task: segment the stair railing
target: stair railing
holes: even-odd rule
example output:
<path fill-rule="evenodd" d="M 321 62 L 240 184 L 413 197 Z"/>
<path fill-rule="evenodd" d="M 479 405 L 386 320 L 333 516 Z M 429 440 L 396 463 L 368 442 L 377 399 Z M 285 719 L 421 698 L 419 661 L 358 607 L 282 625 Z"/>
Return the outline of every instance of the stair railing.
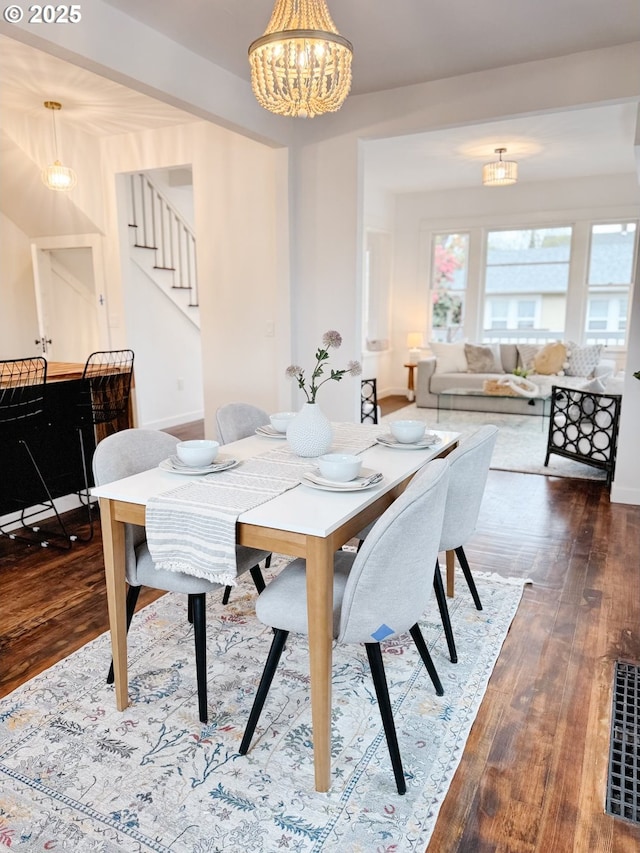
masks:
<path fill-rule="evenodd" d="M 189 307 L 198 307 L 198 296 L 196 262 L 196 246 L 195 235 L 186 221 L 165 197 L 145 173 L 130 174 L 130 187 L 131 227 L 136 228 L 136 247 L 155 250 L 155 261 L 154 268 L 173 271 L 173 289 L 189 291 Z"/>

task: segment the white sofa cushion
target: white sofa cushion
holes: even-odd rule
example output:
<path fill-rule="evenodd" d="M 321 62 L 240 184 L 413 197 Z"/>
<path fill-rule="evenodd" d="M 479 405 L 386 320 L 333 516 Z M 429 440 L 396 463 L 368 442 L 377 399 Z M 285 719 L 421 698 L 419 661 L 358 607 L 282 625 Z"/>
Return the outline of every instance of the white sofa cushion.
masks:
<path fill-rule="evenodd" d="M 437 360 L 435 373 L 466 373 L 467 369 L 467 363 L 464 343 L 454 343 L 430 342 L 429 346 Z"/>

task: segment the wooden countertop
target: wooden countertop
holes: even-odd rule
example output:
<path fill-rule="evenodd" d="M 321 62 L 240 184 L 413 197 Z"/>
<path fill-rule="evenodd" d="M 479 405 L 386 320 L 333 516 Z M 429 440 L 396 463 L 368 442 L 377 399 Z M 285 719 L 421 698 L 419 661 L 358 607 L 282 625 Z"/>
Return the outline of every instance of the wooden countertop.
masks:
<path fill-rule="evenodd" d="M 84 363 L 51 362 L 47 362 L 47 382 L 61 381 L 81 378 L 85 367 Z"/>

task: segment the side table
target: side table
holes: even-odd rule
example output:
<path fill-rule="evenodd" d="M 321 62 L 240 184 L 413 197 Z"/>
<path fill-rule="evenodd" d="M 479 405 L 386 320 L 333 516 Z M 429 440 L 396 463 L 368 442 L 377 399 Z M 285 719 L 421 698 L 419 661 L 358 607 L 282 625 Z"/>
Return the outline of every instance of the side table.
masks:
<path fill-rule="evenodd" d="M 411 403 L 415 398 L 415 384 L 414 373 L 418 363 L 405 363 L 404 365 L 408 370 L 407 395 L 406 393 L 407 398 Z"/>

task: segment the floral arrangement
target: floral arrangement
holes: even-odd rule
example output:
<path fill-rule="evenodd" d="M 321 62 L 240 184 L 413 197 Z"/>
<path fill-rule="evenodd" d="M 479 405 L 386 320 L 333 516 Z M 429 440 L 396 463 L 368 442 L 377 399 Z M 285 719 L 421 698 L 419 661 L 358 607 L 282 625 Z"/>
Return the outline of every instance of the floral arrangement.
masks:
<path fill-rule="evenodd" d="M 337 349 L 342 345 L 342 338 L 339 332 L 330 330 L 323 334 L 322 343 L 315 354 L 316 362 L 308 384 L 304 369 L 297 365 L 290 365 L 286 370 L 286 376 L 296 380 L 299 388 L 303 391 L 309 403 L 315 403 L 318 391 L 321 386 L 330 380 L 340 381 L 344 375 L 359 376 L 362 371 L 359 361 L 349 361 L 345 369 L 337 370 L 331 368 L 329 375 L 322 379 L 327 362 L 330 356 L 328 351 L 332 348 Z"/>

